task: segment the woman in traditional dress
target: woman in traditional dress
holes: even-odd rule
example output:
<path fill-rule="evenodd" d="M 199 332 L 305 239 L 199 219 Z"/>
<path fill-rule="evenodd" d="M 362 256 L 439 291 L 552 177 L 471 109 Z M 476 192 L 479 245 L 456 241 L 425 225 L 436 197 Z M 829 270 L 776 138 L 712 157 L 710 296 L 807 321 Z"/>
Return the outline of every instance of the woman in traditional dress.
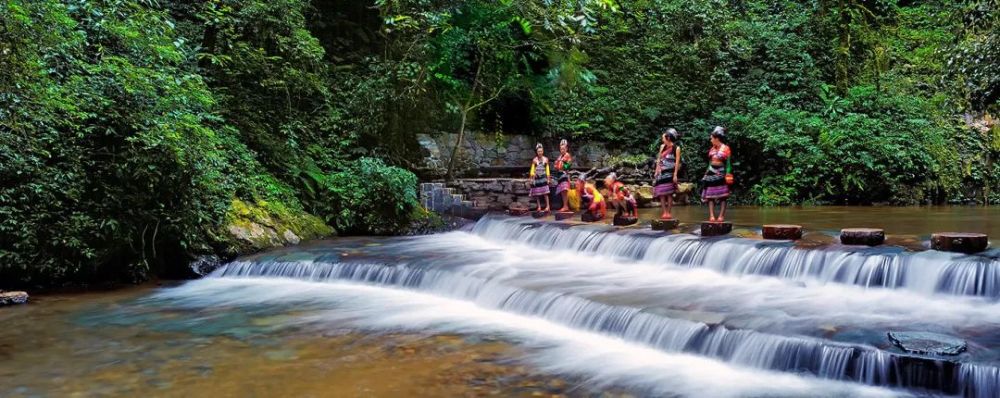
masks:
<path fill-rule="evenodd" d="M 654 183 L 653 196 L 660 198 L 661 215 L 661 219 L 671 219 L 672 215 L 673 195 L 676 191 L 678 186 L 678 175 L 681 165 L 681 148 L 675 143 L 678 141 L 679 135 L 675 129 L 671 128 L 663 133 L 661 137 L 662 143 L 658 154 L 654 178 Z"/>
<path fill-rule="evenodd" d="M 709 222 L 724 222 L 726 208 L 726 199 L 731 195 L 726 176 L 729 172 L 729 160 L 731 156 L 731 150 L 725 143 L 726 129 L 718 125 L 712 132 L 710 136 L 712 146 L 709 151 L 709 165 L 703 178 L 704 188 L 702 192 L 702 199 L 708 201 L 710 213 Z M 715 217 L 715 204 L 718 200 L 720 204 L 719 216 Z"/>
<path fill-rule="evenodd" d="M 549 160 L 544 155 L 544 149 L 541 143 L 536 145 L 536 156 L 532 161 L 530 173 L 531 179 L 531 187 L 529 195 L 535 198 L 538 211 L 549 212 L 550 201 L 549 196 L 550 192 L 551 174 L 549 164 Z M 543 196 L 545 200 L 545 206 L 542 208 L 541 201 Z"/>
<path fill-rule="evenodd" d="M 562 200 L 562 207 L 557 211 L 562 212 L 570 212 L 569 203 L 570 177 L 568 172 L 572 165 L 572 157 L 568 151 L 568 141 L 564 139 L 559 144 L 560 155 L 555 164 L 555 168 L 557 185 L 555 191 L 556 194 L 561 196 Z"/>
<path fill-rule="evenodd" d="M 586 174 L 577 177 L 575 186 L 579 197 L 581 198 L 581 204 L 580 209 L 582 210 L 581 219 L 584 221 L 597 221 L 603 219 L 606 215 L 606 202 L 602 194 L 591 184 L 586 182 Z"/>
<path fill-rule="evenodd" d="M 622 190 L 624 184 L 618 181 L 617 178 L 616 173 L 612 172 L 605 178 L 604 183 L 605 188 L 607 191 L 607 197 L 610 200 L 617 216 L 624 212 L 627 213 L 625 206 L 626 205 L 624 193 Z"/>

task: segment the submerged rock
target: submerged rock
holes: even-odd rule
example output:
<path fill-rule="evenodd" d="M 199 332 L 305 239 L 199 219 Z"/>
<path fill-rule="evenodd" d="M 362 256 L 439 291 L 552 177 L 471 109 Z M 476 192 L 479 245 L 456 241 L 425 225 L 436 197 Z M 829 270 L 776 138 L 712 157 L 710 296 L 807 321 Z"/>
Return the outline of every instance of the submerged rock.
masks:
<path fill-rule="evenodd" d="M 203 255 L 196 258 L 196 259 L 189 263 L 190 270 L 195 274 L 199 276 L 206 276 L 221 266 L 222 262 L 218 256 L 212 255 Z"/>
<path fill-rule="evenodd" d="M 7 291 L 9 292 L 0 291 L 0 307 L 9 305 L 22 304 L 27 303 L 29 297 L 27 293 L 22 291 Z"/>
<path fill-rule="evenodd" d="M 967 350 L 967 341 L 950 336 L 928 332 L 922 332 L 890 331 L 887 334 L 890 341 L 897 346 L 907 352 L 922 354 L 947 355 L 956 355 Z"/>

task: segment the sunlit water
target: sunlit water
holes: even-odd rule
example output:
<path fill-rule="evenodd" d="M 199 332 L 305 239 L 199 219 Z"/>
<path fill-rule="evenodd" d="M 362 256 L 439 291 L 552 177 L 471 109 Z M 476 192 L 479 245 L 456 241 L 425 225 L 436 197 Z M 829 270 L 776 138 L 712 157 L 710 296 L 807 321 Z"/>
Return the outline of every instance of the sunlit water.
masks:
<path fill-rule="evenodd" d="M 607 226 L 488 217 L 465 231 L 413 238 L 344 238 L 266 253 L 229 264 L 207 278 L 173 287 L 73 299 L 51 298 L 24 308 L 0 311 L 0 321 L 15 326 L 0 331 L 0 386 L 0 396 L 129 395 L 134 394 L 240 396 L 275 392 L 323 396 L 593 395 L 753 397 L 954 395 L 992 398 L 1000 392 L 1000 279 L 996 251 L 970 256 L 897 247 L 863 248 L 841 246 L 822 239 L 807 245 L 731 237 L 707 239 L 688 234 L 654 234 L 639 228 L 618 231 Z M 968 340 L 969 351 L 954 357 L 919 356 L 902 352 L 885 339 L 887 330 L 933 331 Z"/>

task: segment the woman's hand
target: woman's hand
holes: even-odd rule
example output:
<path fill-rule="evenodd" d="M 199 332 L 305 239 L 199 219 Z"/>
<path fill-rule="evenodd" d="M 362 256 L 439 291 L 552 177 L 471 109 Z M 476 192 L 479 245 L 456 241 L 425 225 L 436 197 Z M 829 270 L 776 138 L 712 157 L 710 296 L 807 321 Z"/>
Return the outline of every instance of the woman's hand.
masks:
<path fill-rule="evenodd" d="M 672 180 L 674 184 L 677 184 L 678 182 L 678 178 L 676 174 L 674 175 Z"/>

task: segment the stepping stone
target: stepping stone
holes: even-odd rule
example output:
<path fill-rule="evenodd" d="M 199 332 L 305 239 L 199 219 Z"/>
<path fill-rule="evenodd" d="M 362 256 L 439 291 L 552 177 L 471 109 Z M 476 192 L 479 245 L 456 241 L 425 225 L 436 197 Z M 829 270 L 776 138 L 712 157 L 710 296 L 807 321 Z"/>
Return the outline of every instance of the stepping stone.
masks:
<path fill-rule="evenodd" d="M 27 303 L 29 297 L 27 293 L 22 291 L 10 291 L 4 292 L 0 291 L 0 307 L 9 305 L 22 304 Z"/>
<path fill-rule="evenodd" d="M 777 240 L 797 240 L 802 238 L 802 226 L 797 225 L 771 224 L 769 225 L 764 225 L 762 229 L 762 234 L 764 239 Z"/>
<path fill-rule="evenodd" d="M 596 218 L 591 212 L 587 211 L 584 211 L 581 215 L 581 221 L 586 222 L 598 222 L 604 219 L 602 218 L 604 217 L 597 216 Z"/>
<path fill-rule="evenodd" d="M 566 220 L 571 218 L 576 214 L 572 212 L 560 212 L 558 211 L 554 213 L 555 220 L 559 221 Z"/>
<path fill-rule="evenodd" d="M 638 217 L 620 216 L 616 215 L 613 219 L 613 225 L 618 226 L 627 226 L 636 224 L 638 221 Z"/>
<path fill-rule="evenodd" d="M 651 229 L 657 231 L 665 231 L 673 229 L 679 227 L 679 220 L 675 219 L 655 219 L 651 221 Z"/>
<path fill-rule="evenodd" d="M 512 216 L 525 216 L 530 213 L 530 209 L 524 204 L 515 202 L 508 206 L 508 214 Z"/>
<path fill-rule="evenodd" d="M 729 222 L 712 222 L 706 221 L 701 223 L 701 236 L 704 237 L 719 236 L 729 234 L 732 230 L 732 224 Z"/>
<path fill-rule="evenodd" d="M 944 233 L 933 233 L 931 239 L 931 248 L 935 250 L 944 251 L 957 252 L 969 254 L 976 253 L 986 250 L 989 244 L 987 235 L 978 233 L 943 232 Z"/>
<path fill-rule="evenodd" d="M 531 214 L 533 218 L 543 218 L 549 215 L 549 212 L 547 211 L 532 211 Z"/>
<path fill-rule="evenodd" d="M 859 245 L 876 246 L 885 242 L 885 235 L 884 230 L 872 228 L 848 228 L 846 229 L 842 229 L 840 237 L 841 243 L 847 245 Z"/>
<path fill-rule="evenodd" d="M 963 352 L 967 349 L 967 341 L 950 336 L 935 333 L 925 332 L 889 331 L 887 334 L 890 341 L 897 346 L 905 351 L 920 354 L 947 355 L 957 355 Z"/>

